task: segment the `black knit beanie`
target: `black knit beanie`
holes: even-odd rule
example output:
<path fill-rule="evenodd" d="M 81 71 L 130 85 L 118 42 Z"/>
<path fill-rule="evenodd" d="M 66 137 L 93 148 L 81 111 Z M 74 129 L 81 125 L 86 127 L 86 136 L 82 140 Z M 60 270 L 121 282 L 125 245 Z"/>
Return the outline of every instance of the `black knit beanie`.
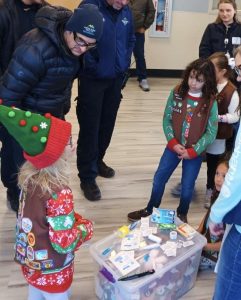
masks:
<path fill-rule="evenodd" d="M 67 22 L 64 29 L 73 32 L 77 32 L 87 37 L 95 39 L 98 41 L 101 37 L 103 29 L 103 16 L 100 12 L 97 6 L 92 4 L 84 4 L 79 7 L 80 8 L 75 9 L 73 14 Z"/>

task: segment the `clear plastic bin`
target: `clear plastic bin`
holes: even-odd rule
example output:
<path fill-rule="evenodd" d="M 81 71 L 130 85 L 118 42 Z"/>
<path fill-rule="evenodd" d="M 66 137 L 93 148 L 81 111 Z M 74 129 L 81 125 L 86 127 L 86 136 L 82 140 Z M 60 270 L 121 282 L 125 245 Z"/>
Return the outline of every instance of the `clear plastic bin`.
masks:
<path fill-rule="evenodd" d="M 201 255 L 202 249 L 206 243 L 206 239 L 198 233 L 191 239 L 194 241 L 194 245 L 184 248 L 184 247 L 177 249 L 177 257 L 167 257 L 167 262 L 161 267 L 157 267 L 155 274 L 144 276 L 144 277 L 127 281 L 117 281 L 122 276 L 118 270 L 108 259 L 107 249 L 114 250 L 119 253 L 120 249 L 121 240 L 115 233 L 93 244 L 90 248 L 90 253 L 94 260 L 96 266 L 95 270 L 95 291 L 98 298 L 102 300 L 173 300 L 178 299 L 186 293 L 193 287 L 195 282 Z M 162 239 L 163 243 L 167 240 L 169 240 L 169 231 L 162 231 L 158 234 Z M 130 274 L 144 272 L 143 267 L 141 267 Z M 182 237 L 178 233 L 178 240 L 187 240 Z M 160 254 L 163 253 L 160 248 Z M 150 252 L 150 250 L 145 252 Z"/>

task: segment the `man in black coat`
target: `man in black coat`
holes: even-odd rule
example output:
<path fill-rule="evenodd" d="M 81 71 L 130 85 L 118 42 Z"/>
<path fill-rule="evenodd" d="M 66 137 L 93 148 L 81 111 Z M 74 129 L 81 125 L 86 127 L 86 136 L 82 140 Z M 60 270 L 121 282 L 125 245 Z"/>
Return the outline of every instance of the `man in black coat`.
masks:
<path fill-rule="evenodd" d="M 0 0 L 0 57 L 0 77 L 7 68 L 9 62 L 19 40 L 25 33 L 32 29 L 36 26 L 34 21 L 35 15 L 40 8 L 47 4 L 42 0 Z"/>
<path fill-rule="evenodd" d="M 40 8 L 47 4 L 42 0 L 0 0 L 0 65 L 0 78 L 7 68 L 8 65 L 19 40 L 25 33 L 32 29 L 36 26 L 34 21 L 35 15 Z M 7 193 L 7 198 L 12 209 L 16 211 L 18 204 L 18 200 L 16 197 L 15 192 L 8 188 Z M 11 178 L 7 178 L 10 173 L 8 172 L 4 172 L 4 166 L 3 168 L 3 182 L 7 182 L 11 180 Z M 2 126 L 0 124 L 0 140 L 8 138 L 5 135 L 6 131 L 2 130 Z M 11 161 L 7 161 L 8 169 L 15 171 L 14 163 Z M 8 149 L 2 148 L 3 157 L 4 156 L 4 152 Z"/>
<path fill-rule="evenodd" d="M 18 107 L 22 109 L 42 114 L 49 113 L 59 118 L 64 118 L 64 107 L 66 100 L 66 95 L 65 93 L 73 79 L 77 77 L 81 65 L 80 56 L 88 50 L 95 47 L 97 42 L 101 37 L 103 25 L 103 17 L 96 6 L 92 5 L 86 5 L 75 10 L 74 13 L 67 9 L 62 7 L 47 6 L 41 8 L 37 13 L 35 17 L 36 28 L 28 32 L 21 38 L 9 64 L 7 69 L 1 79 L 0 88 L 0 97 L 5 105 Z M 17 175 L 18 169 L 23 162 L 22 150 L 18 144 L 5 132 L 5 137 L 2 141 L 2 145 L 4 150 L 2 154 L 1 177 L 3 184 L 7 188 L 7 192 L 12 191 L 15 199 L 19 196 L 19 191 L 17 185 Z M 10 169 L 8 164 L 12 160 L 15 169 Z M 17 201 L 15 210 L 17 210 L 18 203 Z"/>

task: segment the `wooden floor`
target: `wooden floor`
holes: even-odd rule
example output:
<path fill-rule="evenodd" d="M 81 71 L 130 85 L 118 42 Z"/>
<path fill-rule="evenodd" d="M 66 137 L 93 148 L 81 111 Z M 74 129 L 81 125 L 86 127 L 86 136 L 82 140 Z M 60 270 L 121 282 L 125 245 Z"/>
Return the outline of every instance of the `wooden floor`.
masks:
<path fill-rule="evenodd" d="M 167 97 L 171 88 L 178 82 L 174 79 L 150 79 L 151 92 L 144 92 L 138 87 L 136 79 L 131 78 L 125 88 L 111 145 L 104 160 L 116 170 L 116 175 L 113 179 L 96 178 L 102 193 L 102 199 L 98 202 L 90 202 L 84 198 L 80 190 L 75 163 L 76 158 L 72 157 L 70 162 L 71 166 L 71 184 L 75 197 L 76 211 L 93 220 L 95 224 L 94 238 L 77 252 L 75 262 L 75 276 L 72 288 L 72 300 L 96 300 L 93 275 L 94 265 L 88 249 L 90 244 L 110 234 L 121 225 L 127 224 L 126 214 L 130 211 L 144 207 L 149 197 L 151 189 L 153 176 L 166 143 L 162 128 L 162 117 Z M 1 200 L 0 205 L 0 285 L 1 289 L 0 300 L 27 300 L 27 286 L 19 270 L 19 266 L 13 262 L 13 253 L 15 220 L 15 214 L 6 207 L 6 193 L 2 185 L 0 185 Z M 204 300 L 212 298 L 215 276 L 211 271 L 199 272 L 195 287 L 181 299 Z M 204 163 L 196 185 L 197 195 L 191 206 L 188 217 L 190 225 L 197 227 L 205 212 L 203 205 L 203 200 L 205 192 L 206 167 Z M 170 195 L 170 189 L 179 181 L 181 168 L 179 167 L 168 182 L 161 206 L 175 210 L 179 201 Z M 78 127 L 75 115 L 75 106 L 74 101 L 68 119 L 73 123 L 73 136 L 77 138 Z M 76 93 L 76 85 L 73 89 L 73 99 Z"/>

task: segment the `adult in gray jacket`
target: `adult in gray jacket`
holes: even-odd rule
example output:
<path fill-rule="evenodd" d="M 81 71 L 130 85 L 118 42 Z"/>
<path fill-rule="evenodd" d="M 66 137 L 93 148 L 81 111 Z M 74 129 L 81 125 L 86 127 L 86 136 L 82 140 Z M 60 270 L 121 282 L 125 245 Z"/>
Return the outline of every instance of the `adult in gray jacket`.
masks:
<path fill-rule="evenodd" d="M 136 70 L 140 88 L 144 91 L 149 91 L 150 89 L 147 79 L 146 64 L 144 52 L 145 36 L 145 32 L 152 24 L 154 20 L 155 14 L 155 9 L 152 0 L 131 0 L 129 5 L 132 11 L 133 15 L 135 31 L 136 42 L 134 47 L 133 52 L 136 62 Z"/>

